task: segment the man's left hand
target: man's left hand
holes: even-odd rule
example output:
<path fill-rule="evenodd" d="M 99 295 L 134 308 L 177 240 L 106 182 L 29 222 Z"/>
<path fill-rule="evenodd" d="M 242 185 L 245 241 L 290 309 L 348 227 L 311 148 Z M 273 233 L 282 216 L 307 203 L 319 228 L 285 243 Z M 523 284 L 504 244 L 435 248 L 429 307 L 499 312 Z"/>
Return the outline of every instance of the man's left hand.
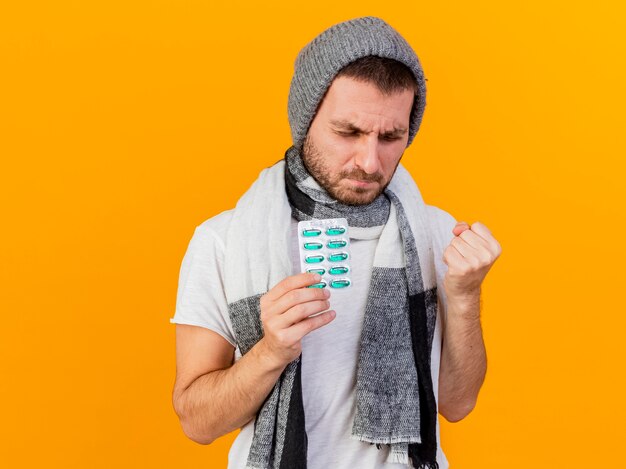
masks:
<path fill-rule="evenodd" d="M 444 280 L 444 286 L 448 299 L 461 302 L 470 301 L 476 301 L 480 296 L 480 287 L 488 271 L 501 253 L 501 246 L 485 225 L 479 222 L 475 222 L 471 225 L 462 221 L 456 224 L 452 231 L 455 236 L 444 251 L 443 260 L 448 267 Z"/>

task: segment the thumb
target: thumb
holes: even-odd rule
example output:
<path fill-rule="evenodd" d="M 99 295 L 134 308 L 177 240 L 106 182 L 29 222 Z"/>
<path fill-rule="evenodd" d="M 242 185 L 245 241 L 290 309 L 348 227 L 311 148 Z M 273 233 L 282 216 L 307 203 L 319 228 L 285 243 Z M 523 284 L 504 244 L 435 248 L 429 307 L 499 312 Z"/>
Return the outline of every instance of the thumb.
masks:
<path fill-rule="evenodd" d="M 456 223 L 456 224 L 453 228 L 452 233 L 456 236 L 460 235 L 464 230 L 470 229 L 470 225 L 466 222 L 464 221 L 460 221 Z"/>

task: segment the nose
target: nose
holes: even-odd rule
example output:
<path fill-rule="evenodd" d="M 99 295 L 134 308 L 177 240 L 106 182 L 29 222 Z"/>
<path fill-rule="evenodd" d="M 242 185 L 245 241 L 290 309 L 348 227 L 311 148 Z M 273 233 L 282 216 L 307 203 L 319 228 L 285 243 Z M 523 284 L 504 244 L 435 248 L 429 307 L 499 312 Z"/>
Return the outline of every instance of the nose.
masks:
<path fill-rule="evenodd" d="M 372 135 L 365 136 L 362 140 L 362 145 L 355 158 L 355 165 L 368 174 L 376 174 L 380 169 L 380 164 L 378 152 L 378 137 L 373 132 Z"/>

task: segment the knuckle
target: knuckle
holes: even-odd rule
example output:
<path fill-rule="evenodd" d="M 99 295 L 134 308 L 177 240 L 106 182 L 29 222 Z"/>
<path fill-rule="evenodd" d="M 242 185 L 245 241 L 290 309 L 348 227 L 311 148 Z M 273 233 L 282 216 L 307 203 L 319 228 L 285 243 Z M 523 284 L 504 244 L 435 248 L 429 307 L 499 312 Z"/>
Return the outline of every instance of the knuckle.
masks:
<path fill-rule="evenodd" d="M 266 318 L 266 319 L 262 321 L 264 331 L 267 333 L 273 331 L 274 327 L 274 320 L 273 320 L 270 318 Z"/>
<path fill-rule="evenodd" d="M 330 316 L 329 314 L 323 313 L 315 317 L 316 321 L 315 326 L 315 328 L 319 327 L 327 323 Z"/>
<path fill-rule="evenodd" d="M 292 308 L 292 309 L 297 316 L 304 316 L 307 311 L 307 309 L 305 305 L 303 304 L 297 304 L 297 305 Z"/>
<path fill-rule="evenodd" d="M 275 334 L 275 339 L 278 345 L 285 347 L 288 346 L 288 338 L 285 332 L 284 331 L 280 331 Z"/>
<path fill-rule="evenodd" d="M 318 289 L 306 288 L 301 288 L 303 289 L 296 290 L 296 300 L 298 303 L 302 303 L 310 301 L 310 300 L 315 298 L 315 293 L 311 294 L 311 290 L 316 290 Z"/>
<path fill-rule="evenodd" d="M 299 291 L 297 290 L 292 290 L 286 295 L 288 296 L 288 300 L 290 303 L 299 302 L 298 300 L 299 298 Z"/>

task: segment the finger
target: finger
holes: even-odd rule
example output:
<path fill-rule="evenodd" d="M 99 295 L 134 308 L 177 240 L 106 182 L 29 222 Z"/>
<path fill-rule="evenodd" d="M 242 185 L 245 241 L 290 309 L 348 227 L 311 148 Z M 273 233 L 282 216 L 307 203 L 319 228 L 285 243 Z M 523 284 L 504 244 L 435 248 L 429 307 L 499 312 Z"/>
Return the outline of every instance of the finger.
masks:
<path fill-rule="evenodd" d="M 482 237 L 486 242 L 488 246 L 490 251 L 497 256 L 501 253 L 501 249 L 500 245 L 491 232 L 485 225 L 477 221 L 472 226 L 472 231 Z"/>
<path fill-rule="evenodd" d="M 455 236 L 457 236 L 464 231 L 470 229 L 470 225 L 466 222 L 462 221 L 460 221 L 454 226 L 452 231 Z"/>
<path fill-rule="evenodd" d="M 476 249 L 471 246 L 461 237 L 457 236 L 451 240 L 451 244 L 464 258 L 468 259 L 476 255 Z"/>
<path fill-rule="evenodd" d="M 277 314 L 281 315 L 285 313 L 290 309 L 300 304 L 318 300 L 325 300 L 330 297 L 330 292 L 328 289 L 314 288 L 299 288 L 288 292 L 274 302 L 270 309 L 269 314 L 272 315 Z"/>
<path fill-rule="evenodd" d="M 296 340 L 300 340 L 306 335 L 314 330 L 319 328 L 331 322 L 336 316 L 336 312 L 334 310 L 330 310 L 299 322 L 289 328 L 290 334 L 294 334 L 293 337 Z"/>
<path fill-rule="evenodd" d="M 331 303 L 326 299 L 321 300 L 315 300 L 297 304 L 278 316 L 276 320 L 276 326 L 282 329 L 285 329 L 307 318 L 312 315 L 329 309 Z"/>
<path fill-rule="evenodd" d="M 487 226 L 482 223 L 478 221 L 475 221 L 471 226 L 472 230 L 474 231 L 482 237 L 486 239 L 493 238 L 491 231 L 489 230 Z"/>
<path fill-rule="evenodd" d="M 467 263 L 466 259 L 463 256 L 455 247 L 455 246 L 451 244 L 450 249 L 446 249 L 444 253 L 444 261 L 448 267 L 453 266 L 465 266 Z"/>
<path fill-rule="evenodd" d="M 470 229 L 460 233 L 459 237 L 464 240 L 467 244 L 475 249 L 480 250 L 485 250 L 489 251 L 490 247 L 489 243 L 482 237 L 471 229 Z"/>
<path fill-rule="evenodd" d="M 305 272 L 286 277 L 272 288 L 266 293 L 266 300 L 275 301 L 290 291 L 300 288 L 305 287 L 318 282 L 321 278 L 318 274 Z"/>

